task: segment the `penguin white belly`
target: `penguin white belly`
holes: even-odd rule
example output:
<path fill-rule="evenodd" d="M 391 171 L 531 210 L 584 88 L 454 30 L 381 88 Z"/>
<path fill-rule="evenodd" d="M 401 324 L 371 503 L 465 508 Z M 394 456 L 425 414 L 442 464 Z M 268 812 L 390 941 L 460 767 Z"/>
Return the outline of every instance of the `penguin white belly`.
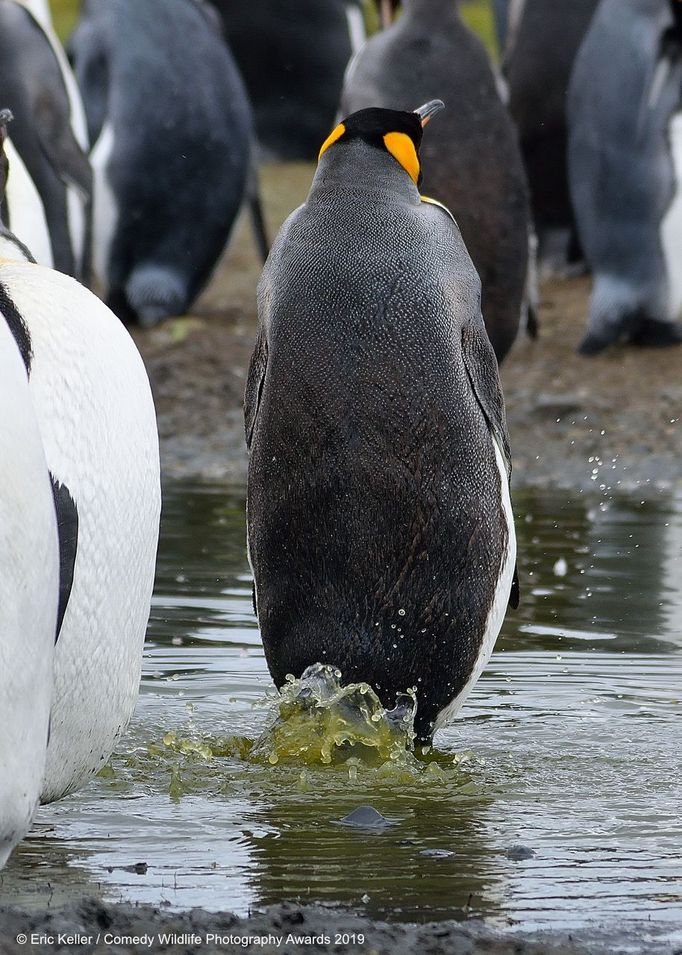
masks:
<path fill-rule="evenodd" d="M 661 237 L 667 271 L 669 286 L 669 318 L 673 320 L 679 318 L 682 311 L 682 113 L 677 112 L 672 118 L 669 129 L 669 139 L 674 166 L 675 182 L 675 194 L 661 225 Z"/>
<path fill-rule="evenodd" d="M 56 520 L 50 480 L 22 359 L 4 318 L 0 315 L 0 458 L 0 678 L 0 869 L 14 846 L 26 833 L 40 796 L 45 766 L 52 687 L 59 579 L 59 555 Z"/>
<path fill-rule="evenodd" d="M 33 352 L 30 389 L 50 471 L 56 480 L 67 487 L 78 512 L 78 533 L 72 587 L 55 652 L 55 684 L 43 801 L 50 801 L 72 791 L 103 765 L 128 721 L 137 698 L 143 646 L 153 584 L 160 509 L 160 481 L 156 418 L 148 379 L 140 355 L 123 325 L 101 301 L 68 276 L 30 264 L 0 264 L 0 275 L 30 330 Z"/>
<path fill-rule="evenodd" d="M 506 615 L 516 564 L 516 540 L 514 520 L 507 474 L 503 456 L 495 438 L 492 439 L 500 477 L 502 501 L 502 510 L 507 524 L 508 532 L 507 548 L 502 561 L 501 570 L 491 607 L 489 611 L 485 630 L 479 653 L 469 680 L 456 698 L 438 714 L 434 727 L 434 732 L 449 722 L 457 713 L 474 687 L 491 656 L 498 636 Z"/>
<path fill-rule="evenodd" d="M 108 289 L 109 262 L 111 247 L 118 220 L 118 209 L 115 196 L 110 183 L 108 167 L 114 144 L 114 133 L 111 124 L 105 123 L 90 156 L 93 173 L 93 269 L 102 288 L 102 293 L 106 296 Z"/>
<path fill-rule="evenodd" d="M 9 163 L 9 172 L 6 190 L 6 198 L 9 211 L 9 219 L 12 231 L 27 247 L 37 262 L 52 267 L 53 257 L 49 231 L 42 201 L 26 167 L 11 141 L 7 139 L 5 143 L 5 150 Z"/>

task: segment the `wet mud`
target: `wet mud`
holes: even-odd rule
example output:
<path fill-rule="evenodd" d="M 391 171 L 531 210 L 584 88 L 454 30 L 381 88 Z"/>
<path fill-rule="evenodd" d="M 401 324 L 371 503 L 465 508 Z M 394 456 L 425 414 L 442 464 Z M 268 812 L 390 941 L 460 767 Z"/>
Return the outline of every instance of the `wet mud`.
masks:
<path fill-rule="evenodd" d="M 422 925 L 390 925 L 328 908 L 284 904 L 251 914 L 246 920 L 227 913 L 209 913 L 199 909 L 175 914 L 150 906 L 112 905 L 88 898 L 63 909 L 28 915 L 0 908 L 0 951 L 5 955 L 77 950 L 85 955 L 96 953 L 180 952 L 195 955 L 253 953 L 292 955 L 296 953 L 342 953 L 346 955 L 523 955 L 628 955 L 640 951 L 652 955 L 672 955 L 676 951 L 657 930 L 646 932 L 647 940 L 641 950 L 633 941 L 632 933 L 624 930 L 622 941 L 597 929 L 577 934 L 541 932 L 533 936 L 495 933 L 478 923 L 441 922 Z"/>

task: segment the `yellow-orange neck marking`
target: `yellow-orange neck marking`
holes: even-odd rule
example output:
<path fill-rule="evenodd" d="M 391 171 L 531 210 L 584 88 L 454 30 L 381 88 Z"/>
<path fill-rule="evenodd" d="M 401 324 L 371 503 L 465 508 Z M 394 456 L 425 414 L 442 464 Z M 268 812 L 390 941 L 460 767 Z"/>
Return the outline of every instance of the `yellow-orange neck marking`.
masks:
<path fill-rule="evenodd" d="M 340 123 L 330 134 L 321 146 L 318 156 L 318 161 L 329 147 L 345 134 L 346 128 L 344 124 Z"/>
<path fill-rule="evenodd" d="M 420 164 L 414 143 L 408 134 L 400 132 L 389 132 L 383 136 L 384 143 L 389 153 L 394 157 L 410 176 L 416 185 L 418 181 L 420 172 Z"/>

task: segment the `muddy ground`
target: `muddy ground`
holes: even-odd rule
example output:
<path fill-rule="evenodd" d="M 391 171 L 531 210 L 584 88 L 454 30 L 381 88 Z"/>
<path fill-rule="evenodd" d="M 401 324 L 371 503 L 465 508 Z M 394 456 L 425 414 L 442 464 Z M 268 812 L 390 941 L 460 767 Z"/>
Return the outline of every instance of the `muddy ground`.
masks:
<path fill-rule="evenodd" d="M 648 496 L 663 488 L 682 488 L 682 388 L 680 348 L 644 349 L 622 346 L 590 359 L 575 354 L 584 330 L 590 283 L 587 277 L 544 281 L 541 288 L 540 337 L 535 342 L 521 337 L 501 370 L 514 458 L 516 486 L 549 486 L 581 490 L 640 489 Z M 241 401 L 255 327 L 255 290 L 260 268 L 247 219 L 242 220 L 235 232 L 231 247 L 191 316 L 173 320 L 154 330 L 133 332 L 147 364 L 157 403 L 165 475 L 244 480 L 246 463 L 241 421 Z M 308 165 L 267 168 L 262 178 L 270 234 L 306 194 L 312 170 Z"/>
<path fill-rule="evenodd" d="M 216 914 L 197 909 L 183 913 L 169 913 L 150 906 L 110 905 L 92 899 L 80 901 L 67 909 L 27 915 L 0 908 L 0 954 L 9 955 L 31 952 L 79 951 L 83 955 L 102 953 L 176 952 L 191 955 L 231 954 L 240 952 L 288 955 L 335 953 L 346 955 L 627 955 L 679 955 L 679 947 L 667 942 L 661 929 L 645 930 L 642 948 L 635 942 L 632 930 L 623 930 L 621 939 L 598 928 L 575 935 L 564 932 L 506 935 L 492 932 L 480 924 L 447 922 L 418 925 L 389 925 L 328 908 L 283 904 L 240 919 L 228 913 Z"/>

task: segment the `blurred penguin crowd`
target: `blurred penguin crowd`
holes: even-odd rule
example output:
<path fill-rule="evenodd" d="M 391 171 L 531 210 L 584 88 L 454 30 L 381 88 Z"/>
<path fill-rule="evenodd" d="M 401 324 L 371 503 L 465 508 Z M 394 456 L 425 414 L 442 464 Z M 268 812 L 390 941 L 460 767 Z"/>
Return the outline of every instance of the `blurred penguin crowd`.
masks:
<path fill-rule="evenodd" d="M 83 0 L 65 49 L 57 38 L 47 0 L 0 0 L 0 106 L 13 114 L 5 150 L 9 165 L 1 218 L 38 261 L 72 275 L 93 288 L 124 322 L 151 326 L 169 316 L 184 314 L 207 284 L 243 207 L 249 210 L 258 247 L 267 256 L 268 238 L 257 185 L 260 162 L 313 161 L 336 121 L 369 105 L 409 110 L 436 96 L 447 104 L 422 149 L 423 193 L 447 206 L 457 222 L 482 283 L 482 316 L 499 362 L 519 335 L 537 333 L 537 274 L 589 270 L 594 283 L 580 351 L 593 354 L 616 342 L 664 346 L 682 341 L 682 25 L 682 0 L 479 0 L 480 11 L 496 29 L 487 45 L 465 23 L 457 0 L 183 0 Z"/>

